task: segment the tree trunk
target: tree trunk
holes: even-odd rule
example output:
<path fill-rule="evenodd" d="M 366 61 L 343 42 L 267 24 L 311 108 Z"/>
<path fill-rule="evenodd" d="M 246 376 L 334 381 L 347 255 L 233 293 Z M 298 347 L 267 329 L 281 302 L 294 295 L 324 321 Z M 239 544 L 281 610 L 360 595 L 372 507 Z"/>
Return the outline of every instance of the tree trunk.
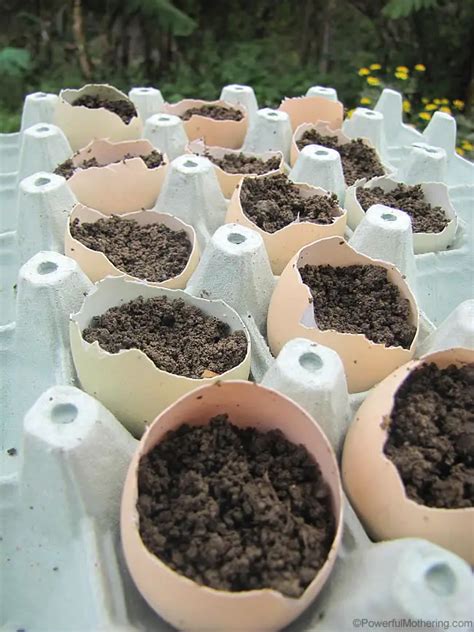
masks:
<path fill-rule="evenodd" d="M 77 49 L 78 59 L 82 74 L 87 79 L 91 79 L 91 66 L 87 55 L 83 25 L 81 0 L 73 0 L 73 31 L 75 44 Z"/>

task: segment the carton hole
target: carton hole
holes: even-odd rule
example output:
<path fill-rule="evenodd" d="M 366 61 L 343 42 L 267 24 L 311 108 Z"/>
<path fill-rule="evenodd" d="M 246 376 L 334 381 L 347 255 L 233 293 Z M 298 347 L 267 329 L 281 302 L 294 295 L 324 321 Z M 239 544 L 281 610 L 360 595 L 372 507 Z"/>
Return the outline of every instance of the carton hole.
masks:
<path fill-rule="evenodd" d="M 170 121 L 170 118 L 167 116 L 160 116 L 158 120 L 161 121 L 166 121 L 164 122 Z"/>
<path fill-rule="evenodd" d="M 49 274 L 56 271 L 58 267 L 59 266 L 55 263 L 51 261 L 44 261 L 39 264 L 37 268 L 37 272 L 41 275 L 44 275 Z"/>
<path fill-rule="evenodd" d="M 47 94 L 43 92 L 39 92 L 35 94 L 35 97 L 38 98 L 43 98 L 47 97 Z"/>
<path fill-rule="evenodd" d="M 320 149 L 322 150 L 316 150 L 314 153 L 314 155 L 319 156 L 326 156 L 328 155 L 328 151 L 324 150 Z"/>
<path fill-rule="evenodd" d="M 243 91 L 244 89 L 244 87 L 239 85 L 235 85 L 234 88 L 237 91 Z"/>
<path fill-rule="evenodd" d="M 44 177 L 40 177 L 35 180 L 34 183 L 35 186 L 42 186 L 50 183 L 52 181 L 48 178 Z"/>
<path fill-rule="evenodd" d="M 61 403 L 54 406 L 51 411 L 51 419 L 54 423 L 61 424 L 67 424 L 73 422 L 76 418 L 78 413 L 78 409 L 74 404 L 68 403 Z"/>
<path fill-rule="evenodd" d="M 371 117 L 375 115 L 375 113 L 371 111 L 366 111 L 365 114 L 367 116 L 371 116 Z"/>
<path fill-rule="evenodd" d="M 198 166 L 199 165 L 195 162 L 191 160 L 186 160 L 183 164 L 184 167 L 193 168 Z"/>
<path fill-rule="evenodd" d="M 432 154 L 436 154 L 437 152 L 437 150 L 431 148 L 425 147 L 424 149 L 426 153 Z"/>
<path fill-rule="evenodd" d="M 456 591 L 456 576 L 447 563 L 437 563 L 427 569 L 424 576 L 426 584 L 431 591 L 438 595 L 444 596 L 451 595 Z"/>
<path fill-rule="evenodd" d="M 236 244 L 238 245 L 246 241 L 246 237 L 244 235 L 237 233 L 230 233 L 227 238 L 230 243 Z"/>
<path fill-rule="evenodd" d="M 381 218 L 385 221 L 396 221 L 397 218 L 396 217 L 393 213 L 383 213 L 381 216 Z"/>
<path fill-rule="evenodd" d="M 142 93 L 146 93 L 150 92 L 151 89 L 146 87 L 142 88 L 140 88 L 140 92 Z"/>
<path fill-rule="evenodd" d="M 299 361 L 300 366 L 309 372 L 314 373 L 321 369 L 323 365 L 323 362 L 319 355 L 313 352 L 306 352 L 300 356 Z"/>
<path fill-rule="evenodd" d="M 269 117 L 274 118 L 278 117 L 278 113 L 276 112 L 268 112 L 267 115 Z"/>
<path fill-rule="evenodd" d="M 40 126 L 42 127 L 38 127 L 37 130 L 39 132 L 46 132 L 50 131 L 50 128 L 46 126 Z"/>

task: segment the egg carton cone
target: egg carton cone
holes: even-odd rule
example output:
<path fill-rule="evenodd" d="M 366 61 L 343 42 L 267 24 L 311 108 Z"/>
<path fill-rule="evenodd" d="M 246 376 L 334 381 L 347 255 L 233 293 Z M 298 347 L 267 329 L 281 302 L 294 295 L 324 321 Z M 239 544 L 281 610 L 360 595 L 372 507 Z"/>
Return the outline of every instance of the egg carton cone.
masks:
<path fill-rule="evenodd" d="M 439 147 L 435 147 L 423 142 L 419 142 L 411 145 L 410 149 L 406 156 L 404 161 L 396 173 L 397 179 L 407 184 L 414 184 L 422 182 L 445 182 L 447 171 L 447 158 L 445 150 Z"/>
<path fill-rule="evenodd" d="M 457 306 L 447 317 L 424 341 L 417 351 L 417 356 L 420 357 L 426 354 L 453 348 L 460 348 L 474 349 L 474 299 L 465 301 Z"/>
<path fill-rule="evenodd" d="M 342 126 L 343 132 L 349 137 L 353 139 L 358 138 L 368 138 L 377 151 L 383 162 L 390 162 L 389 156 L 387 152 L 384 125 L 384 115 L 380 112 L 365 108 L 357 107 L 350 118 L 346 118 Z"/>
<path fill-rule="evenodd" d="M 304 338 L 294 338 L 284 345 L 275 361 L 264 376 L 261 383 L 286 395 L 301 405 L 319 424 L 324 431 L 337 455 L 341 452 L 342 446 L 351 416 L 347 386 L 343 365 L 337 353 L 329 348 Z"/>
<path fill-rule="evenodd" d="M 416 291 L 416 267 L 413 246 L 413 237 L 410 217 L 405 212 L 385 206 L 381 204 L 371 206 L 349 240 L 349 244 L 358 251 L 376 259 L 380 259 L 394 264 L 404 277 L 412 290 Z"/>
<path fill-rule="evenodd" d="M 17 205 L 17 174 L 15 173 L 7 174 L 0 173 L 0 234 L 11 231 L 16 230 L 16 225 L 17 221 L 16 217 Z"/>
<path fill-rule="evenodd" d="M 18 175 L 19 182 L 26 177 L 38 171 L 53 171 L 57 165 L 71 156 L 72 152 L 71 148 L 66 137 L 60 128 L 52 124 L 39 123 L 28 128 L 23 132 L 20 153 Z"/>
<path fill-rule="evenodd" d="M 259 109 L 254 119 L 250 123 L 243 145 L 243 149 L 248 152 L 259 153 L 270 151 L 280 151 L 283 155 L 286 163 L 289 163 L 292 134 L 292 129 L 289 115 L 285 112 L 268 108 Z"/>
<path fill-rule="evenodd" d="M 155 206 L 155 210 L 175 215 L 186 223 L 192 225 L 195 230 L 202 251 L 211 236 L 224 221 L 227 207 L 226 201 L 221 190 L 213 165 L 207 158 L 199 156 L 183 155 L 172 161 Z"/>
<path fill-rule="evenodd" d="M 305 96 L 312 97 L 314 96 L 321 97 L 328 99 L 332 101 L 338 101 L 338 97 L 336 89 L 329 87 L 321 86 L 313 86 L 308 89 Z"/>
<path fill-rule="evenodd" d="M 289 174 L 289 178 L 294 182 L 302 183 L 306 183 L 336 194 L 341 205 L 344 205 L 346 185 L 343 173 L 340 155 L 336 150 L 318 145 L 308 145 L 300 151 L 295 163 Z"/>
<path fill-rule="evenodd" d="M 252 355 L 251 366 L 253 378 L 259 381 L 272 363 L 273 359 L 263 336 L 266 330 L 266 320 L 268 308 L 275 282 L 262 238 L 257 232 L 238 224 L 225 224 L 214 233 L 202 255 L 199 263 L 186 286 L 186 291 L 194 296 L 212 299 L 221 299 L 236 310 L 249 330 L 252 346 Z"/>
<path fill-rule="evenodd" d="M 150 141 L 155 148 L 164 153 L 172 160 L 185 153 L 185 148 L 188 142 L 188 138 L 185 131 L 182 119 L 178 116 L 166 113 L 151 115 L 145 122 L 144 131 L 144 138 Z"/>
<path fill-rule="evenodd" d="M 248 113 L 249 123 L 255 119 L 258 109 L 258 105 L 254 90 L 250 85 L 230 84 L 223 87 L 219 99 L 221 100 L 234 105 L 239 105 L 245 107 Z"/>
<path fill-rule="evenodd" d="M 152 87 L 135 87 L 130 90 L 128 94 L 129 99 L 133 102 L 143 123 L 144 124 L 150 116 L 160 113 L 165 102 L 159 89 Z"/>

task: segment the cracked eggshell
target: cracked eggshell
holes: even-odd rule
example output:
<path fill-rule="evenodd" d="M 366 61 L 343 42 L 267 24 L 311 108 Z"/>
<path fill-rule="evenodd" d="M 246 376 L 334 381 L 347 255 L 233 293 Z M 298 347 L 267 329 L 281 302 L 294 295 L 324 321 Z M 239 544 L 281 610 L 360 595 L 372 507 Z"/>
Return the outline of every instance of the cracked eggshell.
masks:
<path fill-rule="evenodd" d="M 293 132 L 303 123 L 308 123 L 312 125 L 323 121 L 332 129 L 339 129 L 342 125 L 344 114 L 343 104 L 339 101 L 332 101 L 324 97 L 318 96 L 300 96 L 302 97 L 284 98 L 278 109 L 288 114 L 290 118 Z"/>
<path fill-rule="evenodd" d="M 124 100 L 131 102 L 128 96 L 114 87 L 107 84 L 88 84 L 79 89 L 65 89 L 61 90 L 55 113 L 54 123 L 62 129 L 74 151 L 78 150 L 87 145 L 92 140 L 100 138 L 106 138 L 113 141 L 131 140 L 140 138 L 142 131 L 142 123 L 138 113 L 127 124 L 115 113 L 102 107 L 94 109 L 83 106 L 72 106 L 73 102 L 82 96 L 89 95 L 98 95 L 111 101 Z"/>
<path fill-rule="evenodd" d="M 121 219 L 136 220 L 140 226 L 152 224 L 163 224 L 175 231 L 185 230 L 192 245 L 192 249 L 186 266 L 180 274 L 161 282 L 154 282 L 134 277 L 119 269 L 111 262 L 103 252 L 90 249 L 71 235 L 70 226 L 77 217 L 81 222 L 94 223 L 100 219 L 105 219 L 107 216 L 95 210 L 78 203 L 73 209 L 66 227 L 65 244 L 65 254 L 75 260 L 91 281 L 95 283 L 108 276 L 123 276 L 128 279 L 139 281 L 146 281 L 148 285 L 176 289 L 184 289 L 199 260 L 199 249 L 194 228 L 183 221 L 169 214 L 149 211 L 140 211 L 121 215 Z"/>
<path fill-rule="evenodd" d="M 243 178 L 232 196 L 228 209 L 225 223 L 237 223 L 248 227 L 256 231 L 262 236 L 271 264 L 274 275 L 280 275 L 291 258 L 304 246 L 325 237 L 336 236 L 343 236 L 346 226 L 346 210 L 339 206 L 339 213 L 332 224 L 327 225 L 310 222 L 294 222 L 273 233 L 268 233 L 256 225 L 244 212 L 241 205 L 240 196 Z M 328 192 L 321 188 L 302 183 L 292 183 L 298 187 L 304 197 L 310 197 L 314 195 L 326 196 Z M 266 174 L 258 176 L 245 176 L 253 178 L 265 178 Z"/>
<path fill-rule="evenodd" d="M 143 140 L 113 143 L 106 140 L 93 141 L 89 145 L 73 156 L 72 160 L 76 166 L 83 161 L 95 157 L 102 166 L 83 169 L 78 169 L 67 182 L 79 202 L 86 206 L 96 209 L 105 214 L 120 214 L 153 207 L 159 195 L 164 180 L 168 170 L 168 159 L 163 155 L 164 164 L 150 170 L 138 156 L 149 154 L 154 148 L 150 142 Z M 132 154 L 135 158 L 123 159 L 126 154 Z"/>
<path fill-rule="evenodd" d="M 221 300 L 210 300 L 194 297 L 181 290 L 158 287 L 142 282 L 128 280 L 123 277 L 107 277 L 95 285 L 94 290 L 85 299 L 80 311 L 70 316 L 70 342 L 75 367 L 82 389 L 103 403 L 124 425 L 134 436 L 140 436 L 149 422 L 168 406 L 176 401 L 180 396 L 201 386 L 218 380 L 247 379 L 250 371 L 250 339 L 244 324 L 236 312 Z M 110 308 L 130 301 L 140 296 L 150 298 L 163 295 L 172 300 L 181 298 L 187 303 L 197 307 L 207 314 L 218 318 L 230 326 L 231 331 L 243 330 L 247 338 L 248 348 L 246 356 L 242 363 L 219 375 L 198 379 L 172 374 L 158 368 L 145 353 L 137 349 L 122 350 L 114 355 L 102 349 L 97 341 L 91 344 L 83 339 L 82 332 L 90 323 L 93 317 L 104 313 Z"/>
<path fill-rule="evenodd" d="M 194 115 L 188 120 L 182 122 L 189 140 L 191 141 L 202 138 L 207 145 L 237 149 L 242 146 L 248 126 L 248 117 L 246 108 L 239 104 L 233 104 L 222 100 L 210 101 L 191 99 L 184 99 L 175 104 L 165 104 L 161 113 L 166 113 L 180 116 L 187 110 L 194 107 L 200 107 L 206 105 L 214 105 L 236 109 L 242 112 L 244 116 L 240 121 L 230 120 L 216 120 L 209 117 L 198 115 Z"/>
<path fill-rule="evenodd" d="M 244 630 L 248 632 L 279 631 L 301 614 L 320 592 L 334 565 L 342 534 L 342 494 L 336 457 L 326 437 L 318 425 L 300 406 L 285 396 L 271 389 L 250 382 L 228 381 L 206 386 L 183 397 L 160 414 L 144 435 L 130 465 L 125 483 L 121 508 L 121 537 L 128 568 L 141 594 L 155 611 L 177 629 L 200 632 L 204 630 Z M 303 444 L 319 465 L 322 473 L 332 492 L 334 514 L 336 518 L 336 534 L 326 562 L 299 599 L 289 598 L 272 589 L 231 592 L 218 590 L 203 586 L 175 572 L 147 549 L 141 539 L 138 528 L 139 518 L 136 508 L 137 498 L 137 470 L 141 456 L 149 452 L 169 431 L 177 428 L 185 422 L 194 425 L 206 425 L 214 415 L 227 413 L 231 422 L 241 427 L 253 426 L 263 431 L 280 429 L 289 440 L 296 444 Z"/>
<path fill-rule="evenodd" d="M 213 146 L 206 146 L 201 138 L 188 144 L 186 149 L 188 153 L 203 155 L 207 152 L 214 157 L 220 159 L 226 154 L 232 153 L 238 155 L 242 153 L 243 155 L 255 157 L 265 160 L 275 157 L 280 159 L 279 169 L 269 171 L 266 175 L 279 172 L 285 173 L 285 164 L 282 152 L 276 151 L 270 151 L 259 153 L 231 149 Z M 213 163 L 214 169 L 218 179 L 223 194 L 226 199 L 230 198 L 241 181 L 245 177 L 250 174 L 229 173 L 225 171 L 220 167 Z"/>
<path fill-rule="evenodd" d="M 419 313 L 414 297 L 399 271 L 389 263 L 371 258 L 356 251 L 345 241 L 339 237 L 329 237 L 303 247 L 287 265 L 278 281 L 270 303 L 267 324 L 268 339 L 272 353 L 276 357 L 286 342 L 297 337 L 306 338 L 333 349 L 340 355 L 345 370 L 349 392 L 354 393 L 368 390 L 398 367 L 410 360 L 414 354 L 419 330 Z M 314 265 L 347 266 L 352 265 L 376 265 L 387 269 L 388 279 L 398 287 L 403 297 L 408 299 L 411 310 L 411 322 L 416 328 L 416 334 L 409 349 L 398 347 L 387 347 L 382 344 L 372 342 L 362 334 L 343 333 L 335 330 L 320 330 L 316 324 L 310 290 L 302 281 L 299 271 L 305 264 Z"/>
<path fill-rule="evenodd" d="M 457 228 L 457 215 L 449 197 L 448 187 L 444 183 L 430 182 L 428 183 L 420 183 L 426 201 L 433 206 L 440 206 L 444 211 L 449 222 L 441 232 L 435 233 L 413 233 L 414 254 L 419 254 L 444 250 L 454 241 Z M 361 181 L 349 187 L 346 191 L 345 204 L 347 212 L 347 223 L 353 231 L 364 217 L 365 213 L 357 198 L 357 189 L 362 188 L 368 188 L 381 187 L 386 193 L 395 189 L 399 182 L 387 176 L 380 176 L 367 181 Z"/>
<path fill-rule="evenodd" d="M 474 351 L 457 348 L 439 352 L 424 356 L 421 360 L 413 361 L 399 368 L 381 382 L 368 396 L 359 409 L 355 420 L 350 427 L 345 441 L 342 464 L 344 486 L 351 502 L 372 538 L 376 540 L 385 540 L 412 537 L 424 538 L 449 550 L 464 558 L 469 564 L 474 565 L 474 508 L 446 509 L 430 507 L 419 504 L 407 497 L 404 485 L 396 467 L 384 453 L 384 447 L 387 437 L 387 423 L 393 407 L 396 392 L 411 372 L 425 363 L 433 362 L 442 369 L 452 364 L 459 366 L 474 362 Z"/>

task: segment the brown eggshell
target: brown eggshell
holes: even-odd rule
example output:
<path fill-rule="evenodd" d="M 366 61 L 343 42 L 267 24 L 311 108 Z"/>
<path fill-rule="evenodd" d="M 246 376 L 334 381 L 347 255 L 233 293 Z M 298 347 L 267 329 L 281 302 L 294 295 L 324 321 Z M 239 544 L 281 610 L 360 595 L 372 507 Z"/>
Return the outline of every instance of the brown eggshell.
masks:
<path fill-rule="evenodd" d="M 282 152 L 274 152 L 270 151 L 261 153 L 256 153 L 230 149 L 221 147 L 214 147 L 206 146 L 201 138 L 188 144 L 186 149 L 188 153 L 203 155 L 207 152 L 214 157 L 220 159 L 226 154 L 232 153 L 238 155 L 241 153 L 247 156 L 251 156 L 259 158 L 265 161 L 276 156 L 281 160 L 278 169 L 267 172 L 266 175 L 279 172 L 285 173 L 285 164 Z M 225 198 L 229 199 L 240 182 L 247 174 L 230 173 L 225 171 L 214 163 L 214 168 L 222 191 Z"/>
<path fill-rule="evenodd" d="M 226 217 L 226 223 L 236 223 L 244 225 L 258 232 L 262 237 L 272 266 L 272 270 L 275 275 L 280 275 L 291 258 L 304 246 L 322 238 L 337 235 L 343 237 L 346 225 L 346 211 L 340 207 L 335 220 L 332 224 L 319 224 L 305 221 L 301 222 L 295 222 L 273 233 L 268 233 L 256 225 L 243 211 L 240 199 L 241 188 L 243 180 L 241 181 L 231 198 Z M 310 197 L 314 195 L 327 195 L 326 190 L 303 183 L 294 183 L 299 189 L 304 197 Z M 267 175 L 245 177 L 263 178 Z"/>
<path fill-rule="evenodd" d="M 323 121 L 332 129 L 339 129 L 342 125 L 344 113 L 343 104 L 338 101 L 332 101 L 324 97 L 316 96 L 301 96 L 303 97 L 285 98 L 279 106 L 279 110 L 287 113 L 290 118 L 293 131 L 303 123 L 309 123 L 313 125 L 319 122 Z"/>
<path fill-rule="evenodd" d="M 148 429 L 143 437 L 130 465 L 125 483 L 121 509 L 121 537 L 128 567 L 140 592 L 152 608 L 167 621 L 180 630 L 201 632 L 205 630 L 244 630 L 248 632 L 269 632 L 281 629 L 301 614 L 320 592 L 332 569 L 340 542 L 342 529 L 342 499 L 337 462 L 331 446 L 321 429 L 309 415 L 293 401 L 271 389 L 244 381 L 228 381 L 201 388 L 182 398 L 163 412 Z M 137 494 L 137 469 L 141 456 L 149 452 L 169 431 L 177 428 L 185 422 L 192 425 L 205 425 L 214 415 L 227 413 L 231 422 L 240 427 L 252 426 L 264 431 L 279 428 L 292 443 L 304 445 L 319 465 L 322 473 L 332 492 L 334 512 L 336 517 L 336 535 L 326 562 L 300 598 L 296 599 L 289 598 L 272 589 L 256 590 L 232 593 L 202 586 L 172 570 L 144 546 L 138 531 Z"/>
<path fill-rule="evenodd" d="M 150 170 L 138 156 L 149 154 L 154 148 L 148 140 L 140 140 L 114 143 L 106 140 L 93 141 L 74 156 L 73 161 L 75 165 L 79 165 L 83 160 L 95 157 L 102 166 L 76 170 L 72 177 L 67 181 L 69 186 L 79 202 L 88 207 L 96 209 L 105 214 L 120 214 L 153 207 L 159 194 L 168 169 L 168 161 L 164 155 L 164 161 L 160 166 Z M 131 154 L 137 158 L 123 159 L 126 154 Z"/>
<path fill-rule="evenodd" d="M 273 355 L 277 355 L 285 343 L 293 338 L 302 337 L 334 349 L 340 356 L 343 363 L 350 393 L 368 390 L 390 373 L 413 357 L 417 340 L 419 315 L 415 300 L 408 286 L 397 269 L 389 263 L 371 258 L 356 251 L 340 237 L 330 237 L 313 243 L 303 248 L 293 257 L 284 270 L 277 284 L 270 303 L 267 324 L 268 339 Z M 343 333 L 333 330 L 319 330 L 315 321 L 310 290 L 302 281 L 298 269 L 306 264 L 340 266 L 375 264 L 387 269 L 388 279 L 398 287 L 403 297 L 409 300 L 411 311 L 411 322 L 416 328 L 416 334 L 409 349 L 398 347 L 387 347 L 382 344 L 372 342 L 362 334 Z"/>
<path fill-rule="evenodd" d="M 429 507 L 419 504 L 407 497 L 404 485 L 396 467 L 383 451 L 387 436 L 387 423 L 393 407 L 396 391 L 411 372 L 425 363 L 433 362 L 442 369 L 452 364 L 459 366 L 474 362 L 474 351 L 465 349 L 450 349 L 425 356 L 420 360 L 410 362 L 395 371 L 381 382 L 367 397 L 358 411 L 356 419 L 349 429 L 345 442 L 342 464 L 344 486 L 353 505 L 371 536 L 376 540 L 382 540 L 415 537 L 427 539 L 463 557 L 469 564 L 474 565 L 474 508 L 446 509 Z"/>
<path fill-rule="evenodd" d="M 242 146 L 248 126 L 248 118 L 246 109 L 242 105 L 229 103 L 221 100 L 211 101 L 192 99 L 185 99 L 175 104 L 164 104 L 162 112 L 180 116 L 187 110 L 193 107 L 200 107 L 206 105 L 216 105 L 236 109 L 242 112 L 244 116 L 240 121 L 230 120 L 216 120 L 209 117 L 198 115 L 193 115 L 190 119 L 183 122 L 186 133 L 190 141 L 203 138 L 206 145 L 230 148 L 238 148 Z"/>
<path fill-rule="evenodd" d="M 76 218 L 81 222 L 94 223 L 100 219 L 106 218 L 108 216 L 78 203 L 73 209 L 66 229 L 65 242 L 65 254 L 76 260 L 83 271 L 92 282 L 96 282 L 108 276 L 123 276 L 128 279 L 137 280 L 145 280 L 138 279 L 115 267 L 104 253 L 89 248 L 71 236 L 70 226 Z M 180 274 L 161 282 L 146 281 L 148 285 L 166 287 L 173 289 L 184 289 L 199 260 L 199 249 L 194 229 L 183 221 L 169 214 L 150 211 L 140 211 L 121 215 L 122 219 L 134 220 L 141 226 L 157 223 L 162 224 L 175 231 L 185 230 L 192 245 L 192 249 L 186 266 Z"/>

